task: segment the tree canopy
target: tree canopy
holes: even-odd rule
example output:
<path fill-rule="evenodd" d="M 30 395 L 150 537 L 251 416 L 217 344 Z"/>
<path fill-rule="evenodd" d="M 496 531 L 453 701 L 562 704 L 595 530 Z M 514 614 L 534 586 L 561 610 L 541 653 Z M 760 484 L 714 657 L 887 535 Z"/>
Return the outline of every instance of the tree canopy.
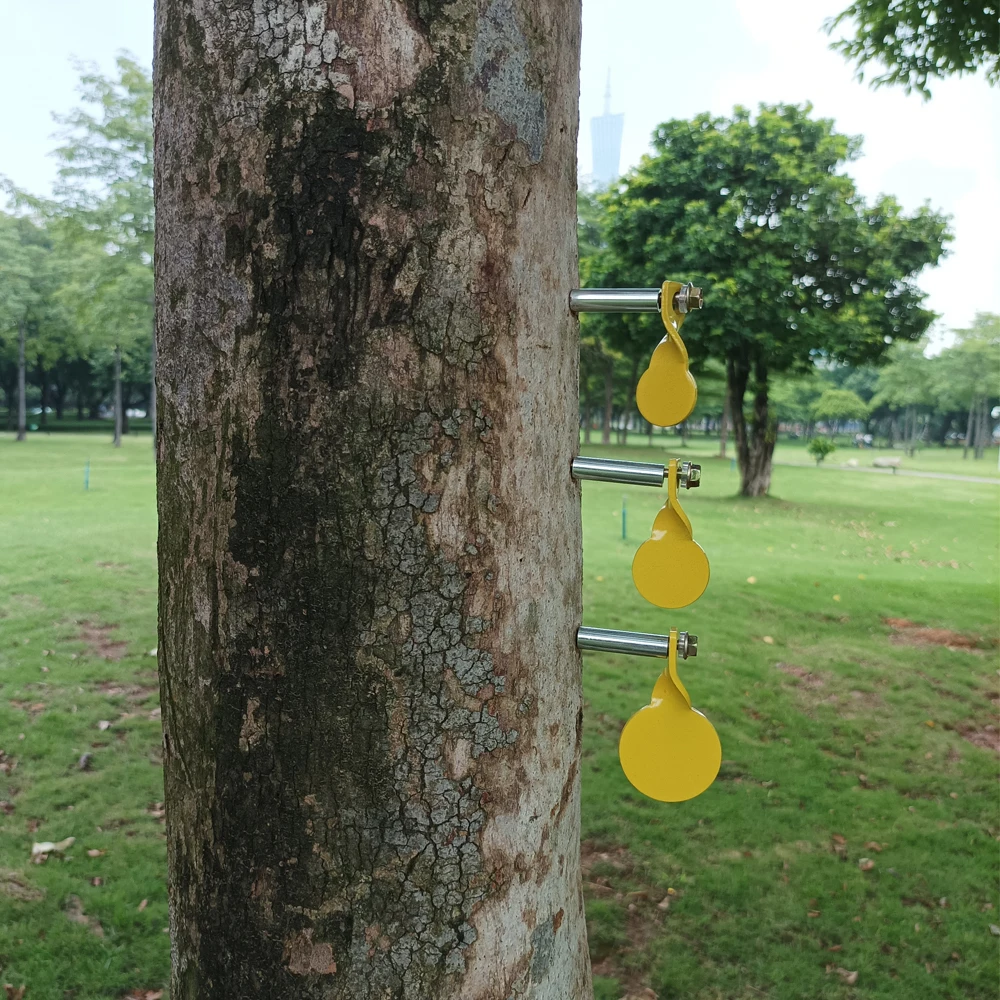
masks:
<path fill-rule="evenodd" d="M 885 70 L 871 80 L 873 86 L 902 85 L 908 93 L 915 90 L 925 97 L 930 97 L 929 80 L 984 69 L 989 82 L 994 85 L 1000 78 L 1000 5 L 994 0 L 855 0 L 848 8 L 826 22 L 828 33 L 845 23 L 852 23 L 855 35 L 834 42 L 832 46 L 857 65 L 859 79 L 863 79 L 864 70 L 870 63 L 881 64 Z"/>
<path fill-rule="evenodd" d="M 923 267 L 937 263 L 950 236 L 944 217 L 925 207 L 908 216 L 890 195 L 867 204 L 840 166 L 858 156 L 861 140 L 836 132 L 832 120 L 813 117 L 810 105 L 761 106 L 757 114 L 738 106 L 729 118 L 707 115 L 665 122 L 653 134 L 653 151 L 611 191 L 599 199 L 605 210 L 604 245 L 587 265 L 590 282 L 610 286 L 656 286 L 667 277 L 689 280 L 706 287 L 705 308 L 683 331 L 694 362 L 711 357 L 725 360 L 744 491 L 752 496 L 768 489 L 773 436 L 768 405 L 768 378 L 776 373 L 809 371 L 819 357 L 856 365 L 878 361 L 893 340 L 916 340 L 934 319 L 915 280 Z M 621 317 L 619 326 L 651 347 L 652 326 L 642 330 L 643 317 Z M 754 414 L 749 434 L 742 415 L 746 390 L 755 393 Z"/>

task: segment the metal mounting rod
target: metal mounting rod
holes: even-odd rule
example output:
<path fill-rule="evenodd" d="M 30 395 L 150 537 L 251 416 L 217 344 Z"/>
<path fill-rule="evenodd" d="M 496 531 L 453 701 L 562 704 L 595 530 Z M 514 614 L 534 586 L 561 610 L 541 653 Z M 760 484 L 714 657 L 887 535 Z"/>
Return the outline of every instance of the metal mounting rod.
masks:
<path fill-rule="evenodd" d="M 669 635 L 665 635 L 597 628 L 581 626 L 577 631 L 576 644 L 579 649 L 666 658 L 669 654 Z M 685 632 L 678 632 L 678 655 L 684 659 L 696 656 L 698 647 L 698 637 Z"/>
<path fill-rule="evenodd" d="M 575 289 L 570 292 L 569 303 L 570 310 L 575 313 L 586 312 L 624 313 L 659 312 L 661 307 L 661 288 L 623 288 L 621 289 Z M 674 307 L 683 314 L 702 307 L 703 301 L 702 289 L 695 287 L 689 283 L 681 288 L 674 296 Z"/>
<path fill-rule="evenodd" d="M 645 486 L 662 487 L 666 477 L 666 469 L 665 465 L 578 456 L 572 462 L 571 473 L 574 478 Z M 701 466 L 687 462 L 681 462 L 678 472 L 678 483 L 681 488 L 689 489 L 700 486 Z"/>

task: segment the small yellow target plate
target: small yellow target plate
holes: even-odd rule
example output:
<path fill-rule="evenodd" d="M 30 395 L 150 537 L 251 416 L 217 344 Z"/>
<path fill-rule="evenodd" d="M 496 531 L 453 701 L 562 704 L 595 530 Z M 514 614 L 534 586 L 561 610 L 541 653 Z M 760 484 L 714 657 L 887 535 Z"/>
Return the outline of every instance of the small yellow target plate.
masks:
<path fill-rule="evenodd" d="M 683 422 L 691 413 L 697 400 L 697 385 L 689 370 L 687 351 L 679 332 L 686 315 L 674 309 L 674 296 L 684 286 L 679 282 L 668 281 L 663 284 L 661 295 L 661 314 L 667 333 L 654 350 L 649 367 L 639 380 L 636 392 L 636 402 L 641 415 L 653 425 L 670 426 Z"/>
<path fill-rule="evenodd" d="M 694 602 L 704 593 L 709 581 L 710 571 L 707 557 L 703 549 L 693 540 L 691 524 L 677 499 L 678 465 L 677 460 L 670 460 L 668 468 L 668 502 L 659 512 L 654 521 L 651 538 L 643 543 L 636 552 L 632 566 L 633 580 L 638 591 L 649 602 L 663 608 L 681 608 Z"/>
<path fill-rule="evenodd" d="M 705 716 L 691 707 L 690 698 L 677 673 L 677 629 L 671 629 L 667 670 L 662 672 L 653 689 L 651 703 L 638 711 L 625 726 L 620 737 L 619 756 L 624 773 L 632 785 L 645 796 L 664 802 L 680 802 L 696 797 L 707 789 L 716 778 L 721 764 L 721 745 L 715 729 Z"/>

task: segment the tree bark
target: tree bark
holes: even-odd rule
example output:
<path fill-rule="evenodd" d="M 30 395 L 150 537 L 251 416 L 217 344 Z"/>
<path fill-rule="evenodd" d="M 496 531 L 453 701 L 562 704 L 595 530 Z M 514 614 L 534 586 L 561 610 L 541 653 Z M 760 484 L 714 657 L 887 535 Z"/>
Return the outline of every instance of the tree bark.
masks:
<path fill-rule="evenodd" d="M 121 447 L 122 442 L 123 420 L 122 388 L 121 379 L 121 349 L 117 344 L 114 351 L 114 384 L 113 399 L 114 421 L 114 434 L 113 443 L 114 447 Z"/>
<path fill-rule="evenodd" d="M 309 0 L 225 5 L 196 0 L 159 0 L 156 12 L 156 331 L 158 356 L 159 664 L 162 693 L 174 1000 L 217 998 L 528 998 L 566 1000 L 591 996 L 579 868 L 580 665 L 573 638 L 581 615 L 580 495 L 568 472 L 578 445 L 578 330 L 565 305 L 576 274 L 576 176 L 579 7 L 554 0 L 456 0 L 451 4 Z"/>
<path fill-rule="evenodd" d="M 17 441 L 26 441 L 26 366 L 25 355 L 26 325 L 22 320 L 18 327 L 17 389 L 18 393 Z"/>
<path fill-rule="evenodd" d="M 608 357 L 605 372 L 604 410 L 602 428 L 602 445 L 611 445 L 611 430 L 613 411 L 613 391 L 614 359 Z"/>
<path fill-rule="evenodd" d="M 751 497 L 766 495 L 770 487 L 773 453 L 776 440 L 775 423 L 769 410 L 768 389 L 768 374 L 766 364 L 758 358 L 753 362 L 754 388 L 754 408 L 750 426 L 748 429 L 743 407 L 745 394 L 750 383 L 751 363 L 744 359 L 727 359 L 727 386 L 738 461 L 741 475 L 741 495 Z"/>

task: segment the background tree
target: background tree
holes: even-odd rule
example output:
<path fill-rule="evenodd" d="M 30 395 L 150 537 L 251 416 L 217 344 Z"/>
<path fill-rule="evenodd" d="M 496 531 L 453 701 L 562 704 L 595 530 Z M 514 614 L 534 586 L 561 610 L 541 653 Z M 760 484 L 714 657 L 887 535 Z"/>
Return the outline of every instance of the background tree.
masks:
<path fill-rule="evenodd" d="M 813 415 L 815 419 L 825 421 L 830 429 L 831 439 L 835 436 L 841 422 L 864 421 L 868 414 L 868 406 L 857 394 L 847 389 L 827 388 L 813 405 Z"/>
<path fill-rule="evenodd" d="M 579 866 L 580 660 L 573 643 L 582 599 L 579 491 L 568 472 L 578 446 L 578 329 L 567 309 L 568 290 L 577 284 L 575 215 L 580 9 L 557 0 L 459 0 L 446 4 L 272 4 L 255 17 L 248 6 L 161 0 L 156 7 L 156 100 L 159 620 L 173 966 L 171 996 L 186 998 L 529 997 L 551 1000 L 591 996 Z"/>
<path fill-rule="evenodd" d="M 16 369 L 17 441 L 24 441 L 27 428 L 27 380 L 29 366 L 42 371 L 41 418 L 44 423 L 47 401 L 45 371 L 68 337 L 68 318 L 56 295 L 63 277 L 50 233 L 31 218 L 0 213 L 0 335 L 10 346 L 7 353 L 14 356 Z"/>
<path fill-rule="evenodd" d="M 976 459 L 982 458 L 984 449 L 991 435 L 992 423 L 990 412 L 994 403 L 1000 396 L 1000 316 L 988 313 L 978 313 L 969 329 L 955 331 L 957 341 L 953 346 L 943 351 L 935 363 L 937 375 L 933 382 L 933 390 L 939 410 L 961 409 L 967 410 L 967 417 L 963 456 L 967 457 L 971 447 Z"/>
<path fill-rule="evenodd" d="M 915 89 L 926 98 L 930 96 L 928 80 L 984 69 L 988 81 L 994 85 L 1000 77 L 1000 5 L 994 0 L 858 0 L 825 24 L 829 34 L 846 22 L 852 23 L 854 36 L 834 42 L 832 47 L 858 66 L 858 78 L 862 80 L 865 67 L 870 63 L 881 63 L 886 72 L 873 78 L 872 85 L 901 84 L 908 93 Z"/>
<path fill-rule="evenodd" d="M 908 217 L 891 197 L 866 206 L 850 179 L 836 169 L 859 153 L 860 141 L 835 132 L 831 120 L 812 118 L 810 106 L 762 106 L 756 118 L 741 107 L 729 119 L 702 115 L 691 121 L 674 120 L 659 126 L 653 136 L 654 155 L 645 157 L 606 198 L 606 244 L 596 267 L 610 285 L 656 285 L 666 276 L 689 279 L 706 287 L 706 307 L 683 331 L 695 362 L 707 356 L 724 359 L 744 496 L 762 495 L 769 487 L 776 425 L 769 407 L 769 383 L 773 374 L 810 370 L 818 356 L 854 365 L 879 360 L 891 340 L 920 337 L 932 319 L 914 279 L 924 266 L 938 262 L 948 235 L 944 218 L 925 208 Z M 748 391 L 753 399 L 749 419 L 743 408 Z"/>
<path fill-rule="evenodd" d="M 893 345 L 888 364 L 879 373 L 876 393 L 872 401 L 873 406 L 886 405 L 893 414 L 902 416 L 901 434 L 906 454 L 913 456 L 920 440 L 925 437 L 930 414 L 935 405 L 935 390 L 936 380 L 932 370 L 934 362 L 925 355 L 926 341 L 917 344 L 901 343 Z"/>

